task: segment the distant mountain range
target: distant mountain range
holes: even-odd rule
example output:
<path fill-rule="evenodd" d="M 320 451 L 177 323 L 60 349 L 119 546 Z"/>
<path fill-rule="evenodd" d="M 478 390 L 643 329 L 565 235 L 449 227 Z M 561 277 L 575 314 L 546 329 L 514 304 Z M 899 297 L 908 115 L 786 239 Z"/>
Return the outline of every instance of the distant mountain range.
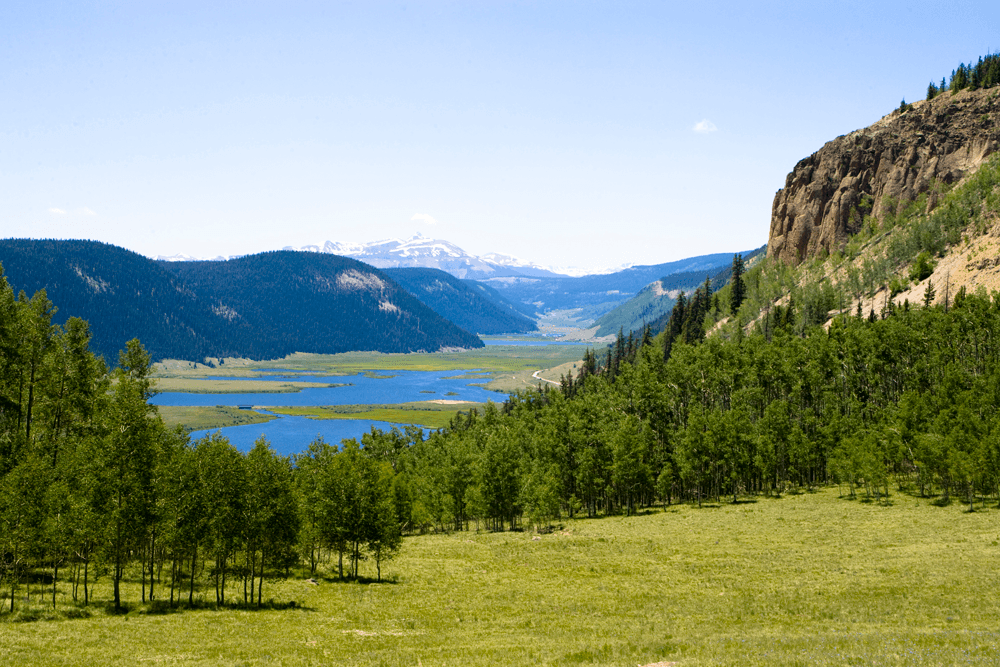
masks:
<path fill-rule="evenodd" d="M 526 333 L 538 330 L 536 322 L 522 313 L 498 293 L 492 293 L 480 283 L 468 280 L 461 280 L 441 270 L 428 268 L 409 267 L 383 269 L 384 273 L 437 313 L 466 330 L 480 334 Z"/>
<path fill-rule="evenodd" d="M 713 267 L 706 270 L 704 268 L 667 274 L 650 283 L 631 298 L 600 317 L 593 324 L 599 328 L 595 335 L 600 337 L 615 334 L 619 332 L 641 331 L 645 325 L 649 325 L 655 333 L 662 329 L 680 293 L 685 292 L 689 295 L 705 282 L 706 277 L 710 278 L 713 292 L 728 283 L 732 272 L 732 255 L 724 255 L 729 258 L 729 262 L 721 266 L 716 264 L 717 260 L 712 260 Z M 747 267 L 751 266 L 766 253 L 766 245 L 755 250 L 741 253 Z M 695 266 L 704 266 L 698 262 Z"/>
<path fill-rule="evenodd" d="M 573 311 L 572 316 L 580 326 L 590 326 L 594 321 L 628 301 L 654 282 L 676 274 L 685 274 L 668 289 L 678 289 L 695 287 L 731 264 L 734 253 L 716 253 L 657 265 L 635 266 L 614 273 L 571 277 L 565 276 L 553 277 L 499 276 L 482 281 L 511 301 L 531 305 L 537 315 L 552 311 Z M 625 327 L 626 320 L 611 324 L 620 324 Z"/>
<path fill-rule="evenodd" d="M 552 311 L 567 311 L 566 323 L 574 322 L 580 326 L 587 326 L 619 307 L 648 287 L 647 304 L 638 308 L 630 306 L 626 310 L 637 317 L 658 317 L 660 309 L 672 307 L 672 298 L 665 302 L 652 286 L 654 282 L 675 274 L 689 274 L 671 281 L 667 291 L 697 287 L 707 275 L 714 275 L 731 263 L 733 253 L 716 253 L 655 265 L 632 266 L 611 272 L 572 276 L 555 272 L 549 268 L 495 253 L 475 257 L 451 242 L 417 235 L 405 240 L 396 239 L 356 244 L 327 241 L 323 246 L 313 245 L 284 249 L 304 251 L 317 254 L 350 257 L 382 269 L 420 268 L 441 270 L 457 278 L 478 281 L 482 290 L 490 287 L 492 301 L 504 301 L 532 320 Z M 633 323 L 634 317 L 622 313 L 600 323 L 601 329 Z M 443 304 L 425 303 L 446 317 L 459 316 Z M 490 333 L 490 327 L 454 321 L 478 333 Z M 424 288 L 407 289 L 423 301 L 430 296 Z M 186 255 L 160 259 L 173 262 L 194 260 Z M 456 291 L 449 298 L 459 298 Z"/>
<path fill-rule="evenodd" d="M 328 241 L 322 246 L 306 246 L 299 248 L 285 248 L 348 256 L 380 268 L 392 268 L 415 267 L 440 269 L 460 279 L 483 279 L 498 276 L 535 276 L 556 277 L 560 275 L 544 267 L 504 255 L 493 253 L 480 257 L 472 255 L 448 241 L 428 238 L 418 234 L 406 240 L 393 239 L 361 244 L 336 243 Z"/>

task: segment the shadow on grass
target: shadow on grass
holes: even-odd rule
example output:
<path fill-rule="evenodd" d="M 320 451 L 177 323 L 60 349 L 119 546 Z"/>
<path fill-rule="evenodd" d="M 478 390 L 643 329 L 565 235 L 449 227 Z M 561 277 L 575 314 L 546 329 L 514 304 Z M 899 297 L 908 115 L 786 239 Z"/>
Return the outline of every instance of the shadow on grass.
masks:
<path fill-rule="evenodd" d="M 5 613 L 0 613 L 0 623 L 23 623 L 88 619 L 98 615 L 125 617 L 132 615 L 164 616 L 194 611 L 241 611 L 254 612 L 291 610 L 313 612 L 318 611 L 295 600 L 285 601 L 277 601 L 270 599 L 259 604 L 239 602 L 222 604 L 207 601 L 197 600 L 190 604 L 185 600 L 171 604 L 169 600 L 156 600 L 145 603 L 133 602 L 123 603 L 120 609 L 116 610 L 112 601 L 93 602 L 86 606 L 79 603 L 73 603 L 62 605 L 55 609 L 42 607 L 34 607 L 26 609 L 15 608 L 14 613 L 6 612 L 9 606 L 4 607 Z"/>
<path fill-rule="evenodd" d="M 394 575 L 389 575 L 385 576 L 380 580 L 374 577 L 362 576 L 356 578 L 347 577 L 341 578 L 335 573 L 331 574 L 315 574 L 312 580 L 306 579 L 304 583 L 311 583 L 316 582 L 312 585 L 322 584 L 343 585 L 350 585 L 354 584 L 359 585 L 395 585 L 399 583 L 398 578 Z"/>
<path fill-rule="evenodd" d="M 300 611 L 313 612 L 318 611 L 295 600 L 285 601 L 277 601 L 270 599 L 260 603 L 239 601 L 220 604 L 210 601 L 194 601 L 191 605 L 186 601 L 176 602 L 172 606 L 169 600 L 156 600 L 145 605 L 139 604 L 134 605 L 127 611 L 136 611 L 150 615 L 166 615 L 188 611 L 241 611 L 254 612 L 296 610 Z M 114 614 L 113 603 L 107 610 L 109 614 Z"/>

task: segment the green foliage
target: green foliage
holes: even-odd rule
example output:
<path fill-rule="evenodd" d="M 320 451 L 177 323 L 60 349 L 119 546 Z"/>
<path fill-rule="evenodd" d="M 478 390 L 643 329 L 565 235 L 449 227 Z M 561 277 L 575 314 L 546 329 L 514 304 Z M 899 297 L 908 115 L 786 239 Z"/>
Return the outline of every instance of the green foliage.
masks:
<path fill-rule="evenodd" d="M 925 250 L 919 253 L 914 261 L 909 273 L 910 279 L 917 282 L 921 282 L 929 277 L 933 273 L 936 263 L 931 260 L 930 253 Z"/>
<path fill-rule="evenodd" d="M 993 87 L 1000 84 L 1000 54 L 990 54 L 984 57 L 980 57 L 976 64 L 961 64 L 952 72 L 948 88 L 953 94 L 967 88 L 973 90 Z M 943 78 L 939 89 L 942 93 L 945 89 L 945 82 Z"/>

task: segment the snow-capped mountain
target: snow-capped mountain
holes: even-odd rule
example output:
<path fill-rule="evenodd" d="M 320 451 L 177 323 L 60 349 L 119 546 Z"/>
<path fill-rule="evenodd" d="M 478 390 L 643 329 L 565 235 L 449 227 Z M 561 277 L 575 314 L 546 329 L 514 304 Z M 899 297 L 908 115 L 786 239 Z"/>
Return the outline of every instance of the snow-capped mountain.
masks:
<path fill-rule="evenodd" d="M 287 247 L 283 249 L 330 253 L 354 258 L 379 268 L 420 267 L 441 269 L 461 279 L 484 279 L 505 276 L 559 277 L 562 275 L 541 266 L 512 257 L 493 253 L 481 257 L 470 254 L 448 241 L 428 238 L 419 233 L 407 240 L 390 239 L 360 244 L 327 241 L 323 246 Z"/>
<path fill-rule="evenodd" d="M 281 249 L 332 254 L 353 258 L 379 268 L 423 267 L 440 269 L 461 279 L 486 279 L 500 277 L 565 277 L 571 273 L 556 272 L 547 267 L 506 255 L 491 253 L 481 257 L 470 254 L 454 244 L 444 240 L 428 238 L 419 233 L 407 240 L 390 239 L 365 243 L 351 243 L 327 241 L 322 245 L 288 246 Z M 198 261 L 204 259 L 181 254 L 169 256 L 158 256 L 154 259 L 164 261 Z M 214 260 L 227 259 L 220 256 Z"/>

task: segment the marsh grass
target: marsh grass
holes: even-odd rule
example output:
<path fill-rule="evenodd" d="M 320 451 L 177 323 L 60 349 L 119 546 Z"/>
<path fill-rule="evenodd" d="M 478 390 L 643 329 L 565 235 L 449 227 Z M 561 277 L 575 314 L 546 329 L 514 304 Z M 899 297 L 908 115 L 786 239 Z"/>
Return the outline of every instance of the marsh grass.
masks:
<path fill-rule="evenodd" d="M 157 378 L 155 387 L 157 392 L 177 392 L 201 394 L 274 393 L 296 393 L 309 388 L 325 388 L 347 386 L 343 383 L 321 383 L 291 380 L 287 381 L 279 381 L 244 379 L 221 380 L 213 379 L 170 377 Z"/>
<path fill-rule="evenodd" d="M 158 411 L 167 427 L 172 429 L 177 426 L 181 426 L 187 431 L 193 431 L 267 422 L 278 417 L 272 415 L 264 414 L 251 410 L 243 410 L 233 406 L 157 406 Z"/>
<path fill-rule="evenodd" d="M 206 584 L 197 609 L 167 613 L 139 604 L 120 617 L 94 605 L 89 618 L 0 624 L 0 664 L 387 665 L 644 665 L 666 660 L 684 665 L 903 665 L 997 664 L 1000 638 L 996 625 L 1000 510 L 966 512 L 958 506 L 939 507 L 898 493 L 889 507 L 842 499 L 834 488 L 821 491 L 733 504 L 658 508 L 637 516 L 563 521 L 549 534 L 469 532 L 408 537 L 398 558 L 383 569 L 390 582 L 341 583 L 326 575 L 314 586 L 300 576 L 264 585 L 276 608 L 258 611 L 238 607 L 216 610 L 205 599 L 215 594 Z M 98 583 L 98 599 L 109 598 L 109 580 Z M 126 595 L 137 598 L 134 581 Z"/>
<path fill-rule="evenodd" d="M 437 404 L 425 401 L 411 403 L 378 405 L 310 406 L 271 406 L 266 409 L 277 414 L 306 417 L 313 419 L 361 419 L 387 422 L 395 424 L 412 424 L 434 429 L 445 427 L 460 412 L 464 413 L 474 408 L 481 410 L 484 404 L 474 403 L 448 404 Z"/>
<path fill-rule="evenodd" d="M 353 352 L 331 355 L 297 353 L 278 360 L 256 362 L 245 360 L 229 360 L 216 367 L 201 366 L 189 367 L 179 362 L 163 362 L 157 366 L 157 376 L 163 378 L 171 377 L 202 378 L 210 376 L 252 377 L 268 370 L 311 374 L 352 375 L 367 371 L 402 370 L 424 371 L 477 370 L 507 374 L 521 371 L 547 368 L 581 359 L 584 353 L 580 346 L 555 345 L 533 346 L 512 346 L 499 346 L 456 352 L 385 354 L 374 352 Z"/>

